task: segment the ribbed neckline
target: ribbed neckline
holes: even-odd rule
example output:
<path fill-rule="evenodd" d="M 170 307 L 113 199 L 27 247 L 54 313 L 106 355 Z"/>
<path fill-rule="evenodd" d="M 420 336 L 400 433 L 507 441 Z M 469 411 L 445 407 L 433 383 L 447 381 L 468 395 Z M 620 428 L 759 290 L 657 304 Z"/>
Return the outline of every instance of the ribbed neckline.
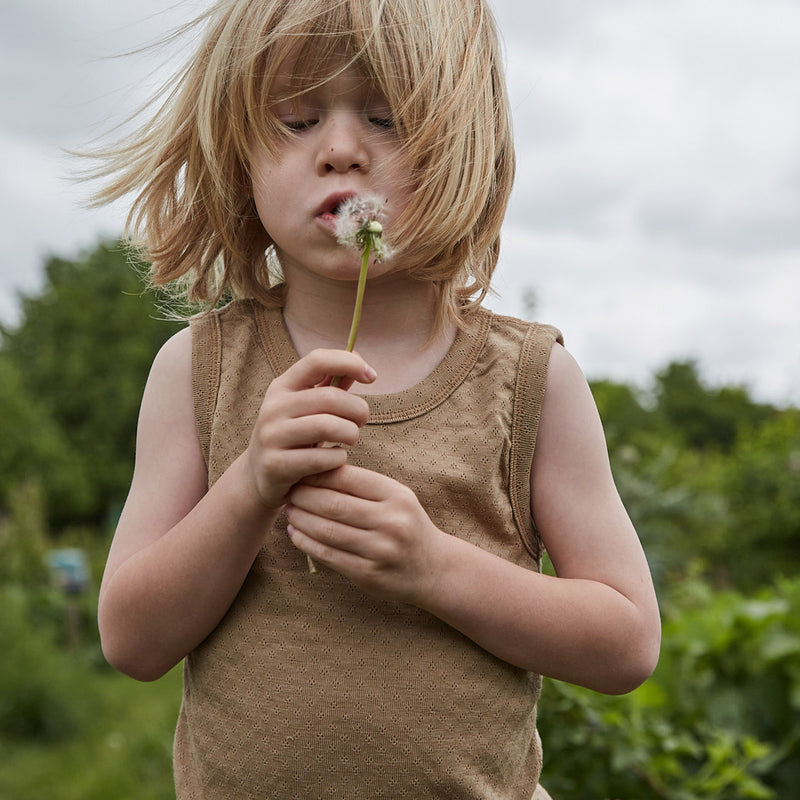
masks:
<path fill-rule="evenodd" d="M 480 308 L 471 318 L 468 330 L 459 329 L 450 348 L 438 366 L 424 379 L 416 385 L 397 393 L 374 395 L 363 395 L 370 407 L 370 418 L 368 424 L 382 424 L 406 420 L 427 413 L 445 400 L 464 380 L 475 364 L 487 338 L 491 322 L 492 313 Z M 272 368 L 276 374 L 281 374 L 299 359 L 291 339 L 281 309 L 254 304 L 255 319 L 261 343 Z"/>

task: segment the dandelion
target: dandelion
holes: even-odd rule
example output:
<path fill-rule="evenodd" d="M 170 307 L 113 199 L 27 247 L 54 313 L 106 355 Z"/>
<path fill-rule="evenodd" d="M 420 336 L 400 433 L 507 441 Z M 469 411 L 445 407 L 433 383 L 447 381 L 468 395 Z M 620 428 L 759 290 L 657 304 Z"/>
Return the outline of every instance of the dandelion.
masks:
<path fill-rule="evenodd" d="M 360 321 L 370 256 L 374 256 L 375 261 L 382 261 L 391 257 L 391 250 L 383 238 L 383 226 L 381 221 L 384 215 L 384 202 L 371 193 L 349 198 L 341 205 L 335 227 L 337 242 L 341 245 L 361 252 L 361 266 L 354 310 L 346 351 L 353 351 Z"/>
<path fill-rule="evenodd" d="M 383 237 L 383 220 L 385 203 L 371 193 L 349 198 L 340 206 L 334 231 L 339 245 L 361 252 L 361 265 L 351 327 L 346 347 L 348 353 L 354 349 L 360 321 L 370 257 L 374 256 L 375 261 L 381 261 L 391 257 L 392 252 Z M 317 570 L 312 558 L 307 555 L 308 571 L 316 575 Z M 341 380 L 341 376 L 334 376 L 331 381 L 331 386 L 338 386 Z"/>

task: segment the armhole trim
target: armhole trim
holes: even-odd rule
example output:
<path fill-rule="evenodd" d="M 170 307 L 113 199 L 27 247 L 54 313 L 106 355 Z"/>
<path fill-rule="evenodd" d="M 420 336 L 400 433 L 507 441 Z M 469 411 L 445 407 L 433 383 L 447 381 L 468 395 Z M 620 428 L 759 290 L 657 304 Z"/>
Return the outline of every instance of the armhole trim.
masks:
<path fill-rule="evenodd" d="M 213 422 L 217 404 L 221 373 L 221 336 L 219 316 L 213 312 L 190 320 L 192 335 L 192 381 L 195 422 L 206 466 L 209 466 L 210 451 Z"/>
<path fill-rule="evenodd" d="M 520 350 L 513 404 L 512 433 L 510 457 L 510 496 L 514 518 L 524 546 L 538 564 L 543 553 L 542 543 L 533 523 L 531 509 L 531 469 L 545 391 L 551 350 L 556 342 L 563 344 L 563 338 L 560 332 L 552 326 L 534 323 L 529 328 Z"/>

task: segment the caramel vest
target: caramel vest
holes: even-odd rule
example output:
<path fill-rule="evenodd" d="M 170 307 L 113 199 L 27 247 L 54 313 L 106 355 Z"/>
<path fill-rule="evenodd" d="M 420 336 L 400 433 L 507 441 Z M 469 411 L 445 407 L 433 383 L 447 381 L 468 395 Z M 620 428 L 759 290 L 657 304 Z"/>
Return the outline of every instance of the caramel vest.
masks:
<path fill-rule="evenodd" d="M 175 775 L 178 800 L 237 800 L 269 798 L 292 800 L 400 800 L 531 800 L 541 768 L 541 749 L 535 721 L 541 678 L 503 662 L 433 616 L 409 605 L 372 599 L 325 567 L 310 575 L 305 556 L 290 544 L 283 514 L 270 531 L 237 598 L 220 624 L 184 662 L 184 696 L 175 740 Z M 550 350 L 559 335 L 555 329 L 481 311 L 474 317 L 469 332 L 461 332 L 437 369 L 417 386 L 397 394 L 367 397 L 372 414 L 349 458 L 350 463 L 387 474 L 413 489 L 436 526 L 528 569 L 539 570 L 542 545 L 531 522 L 529 478 Z M 246 447 L 266 386 L 297 359 L 280 312 L 249 301 L 238 301 L 193 322 L 193 375 L 197 426 L 212 484 Z"/>

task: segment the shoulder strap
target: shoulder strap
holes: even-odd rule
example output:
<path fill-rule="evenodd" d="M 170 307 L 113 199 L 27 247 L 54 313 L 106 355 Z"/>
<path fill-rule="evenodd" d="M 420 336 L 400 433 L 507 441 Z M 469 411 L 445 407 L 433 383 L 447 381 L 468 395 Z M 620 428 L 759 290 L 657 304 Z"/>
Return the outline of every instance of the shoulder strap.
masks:
<path fill-rule="evenodd" d="M 211 312 L 194 318 L 190 322 L 192 334 L 192 376 L 195 422 L 205 461 L 208 467 L 213 420 L 220 384 L 221 364 L 221 334 L 218 314 Z"/>
<path fill-rule="evenodd" d="M 535 323 L 530 326 L 522 345 L 518 363 L 513 405 L 512 436 L 510 458 L 510 492 L 513 514 L 525 546 L 534 558 L 540 560 L 542 553 L 541 542 L 532 522 L 531 507 L 530 476 L 544 393 L 551 350 L 554 343 L 564 344 L 560 331 L 552 326 Z"/>

